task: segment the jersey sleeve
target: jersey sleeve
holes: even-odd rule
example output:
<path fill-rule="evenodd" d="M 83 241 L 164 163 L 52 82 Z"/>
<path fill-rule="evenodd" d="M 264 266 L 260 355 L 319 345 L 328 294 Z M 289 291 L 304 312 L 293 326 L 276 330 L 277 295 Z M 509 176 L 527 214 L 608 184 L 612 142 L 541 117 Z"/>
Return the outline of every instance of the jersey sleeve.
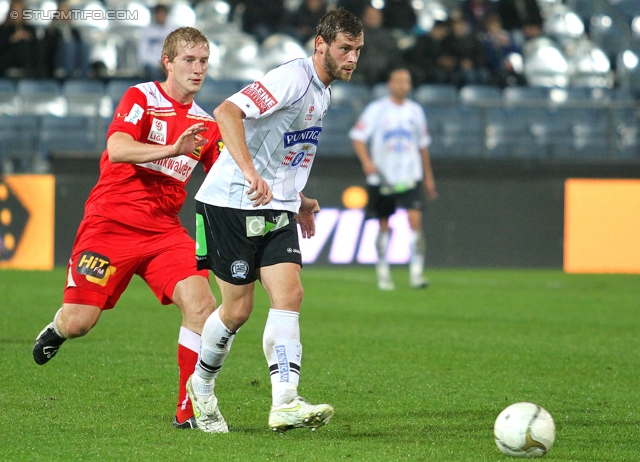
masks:
<path fill-rule="evenodd" d="M 432 141 L 428 126 L 427 118 L 422 107 L 416 104 L 417 119 L 418 137 L 418 144 L 420 148 L 425 148 L 430 146 Z"/>
<path fill-rule="evenodd" d="M 116 109 L 113 120 L 108 130 L 107 139 L 115 132 L 121 132 L 126 133 L 132 136 L 134 140 L 139 140 L 141 132 L 142 120 L 146 112 L 146 98 L 143 92 L 139 89 L 135 87 L 131 87 L 126 91 Z"/>
<path fill-rule="evenodd" d="M 349 137 L 353 140 L 367 142 L 371 136 L 375 128 L 378 114 L 378 104 L 373 103 L 368 105 L 359 117 L 349 133 Z"/>
<path fill-rule="evenodd" d="M 201 162 L 203 165 L 205 172 L 208 172 L 213 165 L 217 160 L 224 146 L 219 128 L 217 123 L 214 122 L 209 125 L 209 129 L 206 133 L 206 136 L 209 140 L 206 146 L 206 148 L 202 155 Z"/>
<path fill-rule="evenodd" d="M 226 98 L 240 108 L 245 114 L 247 119 L 258 119 L 269 115 L 281 108 L 286 107 L 303 97 L 312 81 L 301 68 L 293 68 L 289 66 L 281 66 L 272 70 L 260 79 L 247 86 L 239 92 Z"/>

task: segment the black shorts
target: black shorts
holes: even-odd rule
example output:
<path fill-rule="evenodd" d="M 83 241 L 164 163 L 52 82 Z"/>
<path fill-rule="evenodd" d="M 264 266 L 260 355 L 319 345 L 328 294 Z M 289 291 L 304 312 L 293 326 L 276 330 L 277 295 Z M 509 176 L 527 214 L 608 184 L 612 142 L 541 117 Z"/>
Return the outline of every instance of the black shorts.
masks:
<path fill-rule="evenodd" d="M 292 212 L 273 210 L 245 210 L 214 206 L 196 201 L 196 256 L 198 269 L 210 269 L 218 278 L 235 285 L 242 285 L 252 283 L 257 279 L 257 269 L 279 263 L 292 262 L 302 266 L 302 262 L 298 238 L 297 225 Z"/>
<path fill-rule="evenodd" d="M 397 208 L 404 208 L 408 210 L 423 210 L 425 203 L 425 193 L 420 183 L 415 187 L 407 190 L 401 193 L 382 194 L 380 190 L 380 186 L 367 185 L 368 200 L 366 208 L 366 214 L 367 218 L 387 218 L 394 214 Z"/>

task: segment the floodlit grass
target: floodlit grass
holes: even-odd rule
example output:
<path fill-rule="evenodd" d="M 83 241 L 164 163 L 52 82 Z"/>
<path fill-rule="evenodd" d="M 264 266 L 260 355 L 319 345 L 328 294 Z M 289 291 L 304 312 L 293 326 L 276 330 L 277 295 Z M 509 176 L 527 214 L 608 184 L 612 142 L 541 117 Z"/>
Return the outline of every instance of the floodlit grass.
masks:
<path fill-rule="evenodd" d="M 491 438 L 494 420 L 504 407 L 518 401 L 534 401 L 549 410 L 557 425 L 556 443 L 545 459 L 557 461 L 640 461 L 640 277 L 628 275 L 566 275 L 559 271 L 509 270 L 430 270 L 431 288 L 419 291 L 408 289 L 405 268 L 393 269 L 398 290 L 384 293 L 376 290 L 372 268 L 304 268 L 305 293 L 301 322 L 304 351 L 300 393 L 313 402 L 330 402 L 337 412 L 331 423 L 315 432 L 300 430 L 275 435 L 267 428 L 270 386 L 261 344 L 268 303 L 263 290 L 258 288 L 255 311 L 236 339 L 216 387 L 221 409 L 233 432 L 227 435 L 211 435 L 196 431 L 177 431 L 171 427 L 177 388 L 176 350 L 180 316 L 175 306 L 162 307 L 140 279 L 135 279 L 115 309 L 106 313 L 87 337 L 66 342 L 57 357 L 45 366 L 36 366 L 31 357 L 32 342 L 60 305 L 65 274 L 63 269 L 47 272 L 0 271 L 0 357 L 3 363 L 0 384 L 0 460 L 156 460 L 259 461 L 275 460 L 450 461 L 504 461 Z"/>

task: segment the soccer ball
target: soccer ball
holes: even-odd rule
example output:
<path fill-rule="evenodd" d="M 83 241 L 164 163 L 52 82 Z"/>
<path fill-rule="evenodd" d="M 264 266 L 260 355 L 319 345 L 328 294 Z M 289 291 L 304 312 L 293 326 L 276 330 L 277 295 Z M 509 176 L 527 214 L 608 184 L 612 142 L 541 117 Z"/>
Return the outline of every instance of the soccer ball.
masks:
<path fill-rule="evenodd" d="M 540 406 L 529 402 L 519 402 L 506 407 L 498 416 L 494 426 L 494 435 L 496 444 L 502 453 L 510 456 L 524 458 L 534 458 L 544 456 L 551 448 L 555 439 L 555 425 L 550 413 Z"/>

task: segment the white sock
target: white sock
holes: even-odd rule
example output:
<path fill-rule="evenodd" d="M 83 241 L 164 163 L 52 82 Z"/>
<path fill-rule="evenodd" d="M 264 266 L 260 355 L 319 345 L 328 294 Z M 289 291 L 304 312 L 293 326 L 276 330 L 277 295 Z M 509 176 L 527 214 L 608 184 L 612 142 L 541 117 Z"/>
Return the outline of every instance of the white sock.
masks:
<path fill-rule="evenodd" d="M 54 319 L 51 325 L 54 330 L 56 334 L 62 338 L 67 338 L 61 334 L 58 328 L 57 324 L 57 320 L 62 310 L 62 306 L 56 313 L 54 317 Z"/>
<path fill-rule="evenodd" d="M 375 245 L 376 243 L 377 257 L 377 269 L 380 276 L 389 277 L 389 265 L 386 258 L 387 253 L 390 241 L 390 230 L 380 231 L 377 235 Z"/>
<path fill-rule="evenodd" d="M 420 231 L 413 231 L 412 229 L 409 242 L 410 254 L 410 262 L 409 269 L 411 277 L 418 277 L 422 276 L 424 269 L 424 252 L 425 244 Z"/>
<path fill-rule="evenodd" d="M 213 389 L 213 383 L 219 372 L 225 359 L 229 352 L 236 333 L 226 328 L 220 318 L 219 312 L 219 308 L 211 314 L 205 323 L 201 338 L 201 344 L 200 355 L 192 383 L 194 387 L 194 392 L 198 395 L 210 395 Z"/>
<path fill-rule="evenodd" d="M 272 405 L 276 406 L 290 402 L 296 397 L 300 374 L 302 347 L 300 340 L 299 313 L 271 308 L 267 320 L 263 336 L 263 349 L 269 368 L 272 387 Z"/>

